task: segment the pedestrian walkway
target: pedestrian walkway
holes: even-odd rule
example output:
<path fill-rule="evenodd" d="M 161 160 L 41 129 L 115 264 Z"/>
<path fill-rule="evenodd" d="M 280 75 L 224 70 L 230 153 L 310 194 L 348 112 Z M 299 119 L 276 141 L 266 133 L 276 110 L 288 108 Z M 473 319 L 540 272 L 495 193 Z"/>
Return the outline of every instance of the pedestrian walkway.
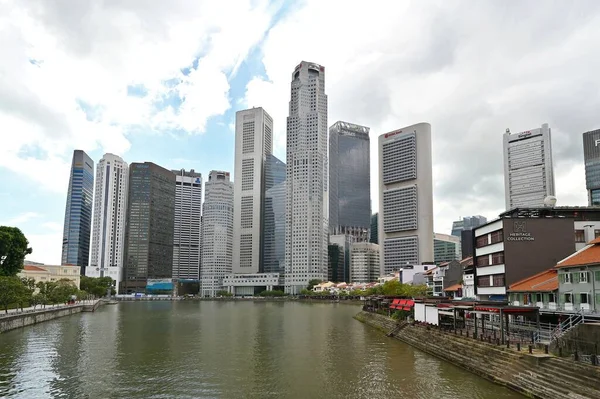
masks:
<path fill-rule="evenodd" d="M 89 300 L 79 301 L 72 304 L 63 304 L 49 305 L 43 306 L 45 305 L 39 305 L 35 307 L 26 307 L 21 310 L 21 308 L 15 309 L 9 309 L 7 314 L 4 310 L 0 314 L 0 318 L 5 317 L 11 316 L 17 314 L 23 314 L 42 311 L 47 310 L 52 310 L 71 307 L 73 306 L 86 305 L 90 305 L 97 301 Z"/>

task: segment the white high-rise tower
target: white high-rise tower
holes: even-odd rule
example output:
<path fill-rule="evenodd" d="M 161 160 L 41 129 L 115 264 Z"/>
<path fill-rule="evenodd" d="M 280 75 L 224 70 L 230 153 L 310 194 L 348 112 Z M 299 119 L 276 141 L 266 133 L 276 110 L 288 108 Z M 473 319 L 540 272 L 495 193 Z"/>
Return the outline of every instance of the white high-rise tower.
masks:
<path fill-rule="evenodd" d="M 196 173 L 193 169 L 188 172 L 183 169 L 181 170 L 173 170 L 176 176 L 176 188 L 174 230 L 173 267 L 172 278 L 199 280 L 201 227 L 202 177 L 200 173 Z"/>
<path fill-rule="evenodd" d="M 273 119 L 261 108 L 253 108 L 236 112 L 235 162 L 234 205 L 233 274 L 259 273 L 260 268 L 263 222 L 262 212 L 265 193 L 265 164 L 266 156 L 272 154 L 273 142 L 272 136 L 273 126 Z"/>
<path fill-rule="evenodd" d="M 325 68 L 315 63 L 303 61 L 293 70 L 291 86 L 291 99 L 289 103 L 289 115 L 287 119 L 286 176 L 287 186 L 285 258 L 285 292 L 295 294 L 307 286 L 311 279 L 327 279 L 328 247 L 328 144 L 327 97 L 325 93 Z"/>
<path fill-rule="evenodd" d="M 86 270 L 86 277 L 110 277 L 116 282 L 115 287 L 118 291 L 123 274 L 124 239 L 125 231 L 125 219 L 127 204 L 128 182 L 129 176 L 127 164 L 121 157 L 108 153 L 97 163 L 95 186 L 91 255 L 90 266 Z"/>
<path fill-rule="evenodd" d="M 233 221 L 233 184 L 230 180 L 230 172 L 218 171 L 211 171 L 205 186 L 205 198 L 202 215 L 202 239 L 200 275 L 201 285 L 201 296 L 215 297 L 217 291 L 223 289 L 223 277 L 232 272 Z"/>
<path fill-rule="evenodd" d="M 546 122 L 539 128 L 514 134 L 507 129 L 504 135 L 504 170 L 506 206 L 507 210 L 519 207 L 543 207 L 545 197 L 555 195 L 551 140 L 551 130 Z"/>

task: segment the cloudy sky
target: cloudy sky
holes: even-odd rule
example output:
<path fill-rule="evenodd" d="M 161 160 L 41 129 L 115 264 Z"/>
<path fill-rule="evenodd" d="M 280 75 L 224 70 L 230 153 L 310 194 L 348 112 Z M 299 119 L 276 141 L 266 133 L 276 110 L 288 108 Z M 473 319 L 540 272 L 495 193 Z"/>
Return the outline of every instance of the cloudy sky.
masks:
<path fill-rule="evenodd" d="M 291 72 L 301 59 L 326 65 L 326 89 L 329 99 L 329 124 L 341 119 L 371 127 L 372 203 L 377 209 L 377 135 L 424 120 L 432 124 L 435 232 L 449 233 L 452 220 L 475 213 L 494 218 L 504 207 L 502 135 L 507 127 L 516 132 L 551 124 L 558 205 L 582 205 L 586 204 L 581 133 L 600 127 L 600 2 L 596 1 L 501 1 L 402 1 L 306 0 L 302 1 L 224 0 L 215 1 L 97 0 L 0 0 L 0 224 L 19 226 L 24 231 L 34 249 L 31 259 L 48 263 L 60 262 L 62 227 L 72 149 L 83 149 L 96 161 L 106 152 L 118 153 L 129 162 L 152 161 L 168 168 L 192 168 L 206 175 L 210 169 L 233 170 L 233 123 L 236 110 L 261 105 L 274 117 L 276 138 L 275 155 L 285 160 L 285 124 Z"/>

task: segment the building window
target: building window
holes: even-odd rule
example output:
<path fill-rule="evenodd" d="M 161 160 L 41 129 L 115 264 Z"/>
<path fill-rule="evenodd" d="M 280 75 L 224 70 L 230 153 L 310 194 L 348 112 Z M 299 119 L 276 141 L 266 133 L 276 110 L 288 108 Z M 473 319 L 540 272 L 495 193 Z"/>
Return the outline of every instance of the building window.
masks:
<path fill-rule="evenodd" d="M 579 273 L 579 282 L 582 283 L 588 283 L 588 273 L 585 271 Z"/>
<path fill-rule="evenodd" d="M 486 266 L 490 265 L 489 261 L 489 257 L 490 256 L 486 255 L 477 258 L 477 266 Z"/>
<path fill-rule="evenodd" d="M 565 293 L 564 295 L 565 303 L 571 303 L 573 302 L 572 297 L 572 293 Z"/>
<path fill-rule="evenodd" d="M 536 302 L 542 302 L 542 295 L 541 293 L 537 293 L 536 292 L 535 297 Z"/>
<path fill-rule="evenodd" d="M 490 277 L 488 276 L 481 276 L 479 277 L 478 278 L 477 285 L 480 287 L 490 287 Z"/>
<path fill-rule="evenodd" d="M 504 254 L 503 252 L 500 252 L 492 254 L 492 265 L 504 264 Z"/>
<path fill-rule="evenodd" d="M 585 243 L 585 235 L 584 230 L 575 230 L 575 242 L 578 243 Z"/>
<path fill-rule="evenodd" d="M 588 304 L 588 293 L 580 293 L 580 303 L 583 304 Z"/>
<path fill-rule="evenodd" d="M 594 272 L 595 278 L 596 281 L 600 281 L 600 271 L 596 271 Z"/>
<path fill-rule="evenodd" d="M 596 238 L 600 237 L 600 231 L 599 229 L 595 229 L 594 232 L 594 234 L 595 238 Z"/>
<path fill-rule="evenodd" d="M 560 274 L 559 275 L 559 282 L 562 283 L 571 283 L 572 281 L 571 273 L 562 273 Z"/>
<path fill-rule="evenodd" d="M 479 248 L 488 245 L 488 236 L 486 235 L 482 235 L 484 236 L 477 237 L 476 242 L 476 247 Z"/>
<path fill-rule="evenodd" d="M 499 275 L 493 275 L 493 286 L 496 287 L 501 287 L 505 285 L 504 277 L 505 276 L 501 274 Z"/>
<path fill-rule="evenodd" d="M 497 230 L 499 231 L 492 232 L 490 235 L 490 244 L 498 243 L 503 241 L 503 230 Z"/>
<path fill-rule="evenodd" d="M 551 303 L 555 303 L 556 302 L 556 298 L 555 293 L 549 293 L 548 295 L 548 299 L 550 300 L 547 300 Z"/>

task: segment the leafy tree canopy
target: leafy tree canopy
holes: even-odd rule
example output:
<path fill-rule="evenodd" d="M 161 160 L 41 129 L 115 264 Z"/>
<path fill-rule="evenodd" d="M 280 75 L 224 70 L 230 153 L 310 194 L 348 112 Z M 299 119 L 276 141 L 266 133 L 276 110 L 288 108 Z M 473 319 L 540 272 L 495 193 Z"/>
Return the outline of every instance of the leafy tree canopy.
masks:
<path fill-rule="evenodd" d="M 260 293 L 259 296 L 266 297 L 280 297 L 285 296 L 285 293 L 283 291 L 277 290 L 265 290 Z"/>
<path fill-rule="evenodd" d="M 32 249 L 28 246 L 29 242 L 18 227 L 0 226 L 0 276 L 15 276 L 23 267 L 23 263 L 25 256 L 32 253 Z"/>
<path fill-rule="evenodd" d="M 0 276 L 0 304 L 7 314 L 9 305 L 22 302 L 24 298 L 27 294 L 27 290 L 19 278 L 11 276 Z"/>
<path fill-rule="evenodd" d="M 322 281 L 318 279 L 313 279 L 309 281 L 308 285 L 307 290 L 310 290 L 309 291 L 313 289 L 313 287 L 321 283 Z"/>
<path fill-rule="evenodd" d="M 80 281 L 80 288 L 84 291 L 97 297 L 102 297 L 106 295 L 109 288 L 111 289 L 111 293 L 114 294 L 113 283 L 112 278 L 108 277 L 100 277 L 96 278 L 84 276 L 81 276 Z"/>

